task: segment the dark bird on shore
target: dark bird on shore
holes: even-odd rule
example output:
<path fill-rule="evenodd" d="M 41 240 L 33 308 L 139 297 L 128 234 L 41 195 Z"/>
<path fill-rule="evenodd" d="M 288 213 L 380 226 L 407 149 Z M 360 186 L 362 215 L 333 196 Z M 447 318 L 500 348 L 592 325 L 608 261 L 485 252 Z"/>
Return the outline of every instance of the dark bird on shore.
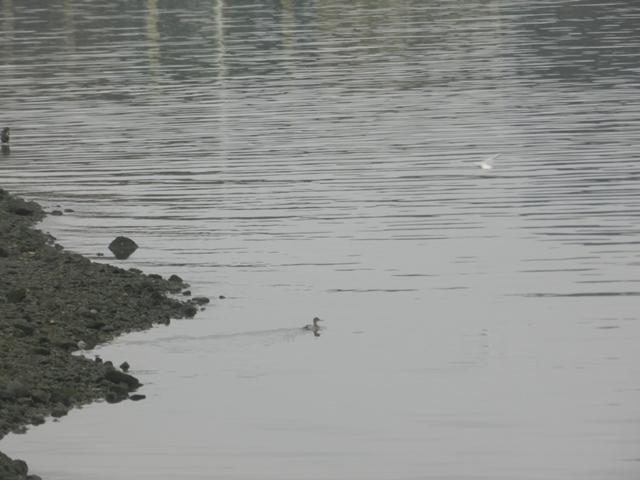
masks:
<path fill-rule="evenodd" d="M 8 127 L 4 127 L 1 132 L 0 135 L 0 139 L 2 144 L 8 144 L 10 139 L 10 128 Z"/>

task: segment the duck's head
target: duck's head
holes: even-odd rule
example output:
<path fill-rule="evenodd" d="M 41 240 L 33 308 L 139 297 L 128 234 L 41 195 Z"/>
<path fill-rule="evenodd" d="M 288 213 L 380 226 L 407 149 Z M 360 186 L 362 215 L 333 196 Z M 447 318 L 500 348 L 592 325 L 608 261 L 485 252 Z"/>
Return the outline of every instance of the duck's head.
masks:
<path fill-rule="evenodd" d="M 313 320 L 313 324 L 314 326 L 318 326 L 318 322 L 323 321 L 323 320 L 318 317 L 314 317 Z"/>

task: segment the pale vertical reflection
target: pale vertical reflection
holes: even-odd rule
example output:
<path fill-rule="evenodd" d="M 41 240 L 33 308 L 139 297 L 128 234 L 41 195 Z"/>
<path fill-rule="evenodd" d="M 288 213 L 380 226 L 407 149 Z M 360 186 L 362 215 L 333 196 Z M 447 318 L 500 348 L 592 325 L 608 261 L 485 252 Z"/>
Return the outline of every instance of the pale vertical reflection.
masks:
<path fill-rule="evenodd" d="M 317 19 L 317 27 L 333 45 L 341 45 L 341 38 L 345 33 L 345 25 L 349 25 L 348 31 L 359 33 L 350 39 L 357 41 L 361 52 L 353 61 L 352 68 L 356 68 L 367 63 L 369 55 L 386 55 L 402 54 L 407 46 L 403 33 L 406 27 L 407 18 L 411 18 L 409 10 L 403 5 L 394 4 L 386 8 L 384 16 L 371 15 L 370 11 L 379 9 L 377 2 L 366 1 L 351 4 L 327 3 L 320 2 L 316 5 Z M 318 52 L 328 65 L 338 64 L 345 59 L 345 51 L 341 49 L 331 48 Z M 384 42 L 379 41 L 380 37 L 384 38 Z"/>
<path fill-rule="evenodd" d="M 148 43 L 147 48 L 147 53 L 149 61 L 149 72 L 151 80 L 156 89 L 156 94 L 159 81 L 160 47 L 159 48 L 160 36 L 158 29 L 158 15 L 157 0 L 147 0 L 146 31 Z"/>
<path fill-rule="evenodd" d="M 214 7 L 214 16 L 216 36 L 216 53 L 215 60 L 217 68 L 217 79 L 222 84 L 226 76 L 225 51 L 224 22 L 224 0 L 215 0 Z"/>
<path fill-rule="evenodd" d="M 490 2 L 484 7 L 488 21 L 488 28 L 474 34 L 476 47 L 473 52 L 475 56 L 480 49 L 485 52 L 483 56 L 488 63 L 489 67 L 488 71 L 491 77 L 495 79 L 496 85 L 500 85 L 502 79 L 511 77 L 513 68 L 513 57 L 501 53 L 509 49 L 504 40 L 506 36 L 504 31 L 503 18 L 500 2 Z M 510 122 L 496 120 L 495 124 L 482 126 L 487 132 L 487 137 L 490 138 L 489 143 L 483 153 L 487 155 L 498 153 L 495 149 L 495 144 L 506 142 L 508 137 L 516 134 L 519 127 L 513 126 Z M 492 102 L 496 111 L 503 111 L 504 118 L 508 118 L 510 112 L 515 107 L 507 96 L 490 93 L 486 100 Z M 469 62 L 474 60 L 470 57 Z M 479 91 L 478 95 L 483 95 Z"/>
<path fill-rule="evenodd" d="M 219 124 L 219 154 L 222 161 L 226 160 L 227 155 L 225 142 L 227 125 L 226 96 L 225 81 L 227 70 L 225 61 L 226 52 L 224 22 L 224 0 L 215 0 L 213 9 L 216 41 L 215 40 L 216 52 L 214 59 L 217 73 L 217 87 L 219 98 L 218 110 Z"/>
<path fill-rule="evenodd" d="M 63 6 L 63 25 L 64 31 L 66 35 L 65 40 L 68 47 L 71 51 L 74 51 L 76 46 L 75 35 L 75 25 L 74 21 L 73 8 L 72 4 L 70 0 L 65 0 Z"/>
<path fill-rule="evenodd" d="M 485 34 L 484 42 L 486 50 L 492 52 L 488 57 L 488 61 L 491 66 L 490 70 L 496 80 L 507 77 L 508 68 L 506 61 L 511 58 L 501 54 L 509 46 L 504 43 L 505 34 L 504 36 L 503 16 L 499 2 L 491 2 L 486 6 L 490 27 Z"/>
<path fill-rule="evenodd" d="M 12 63 L 12 48 L 14 19 L 13 14 L 13 0 L 2 0 L 1 8 L 2 16 L 1 14 L 2 22 L 2 32 L 0 32 L 2 40 L 2 63 L 6 65 Z"/>
<path fill-rule="evenodd" d="M 282 0 L 281 3 L 283 14 L 281 15 L 282 43 L 283 49 L 289 52 L 294 51 L 294 42 L 295 20 L 293 12 L 293 2 L 290 0 Z"/>

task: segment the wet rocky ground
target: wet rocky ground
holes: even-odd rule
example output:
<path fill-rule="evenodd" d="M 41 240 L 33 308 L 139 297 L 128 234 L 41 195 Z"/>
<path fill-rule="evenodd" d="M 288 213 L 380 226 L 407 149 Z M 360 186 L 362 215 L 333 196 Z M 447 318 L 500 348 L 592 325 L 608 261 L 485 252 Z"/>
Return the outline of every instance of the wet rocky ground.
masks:
<path fill-rule="evenodd" d="M 172 318 L 194 317 L 204 299 L 178 300 L 167 294 L 184 292 L 188 286 L 176 275 L 166 279 L 156 275 L 147 275 L 135 269 L 126 270 L 115 266 L 93 262 L 80 255 L 63 250 L 51 236 L 33 227 L 45 214 L 39 205 L 16 197 L 0 188 L 0 439 L 9 432 L 24 432 L 29 425 L 38 425 L 50 418 L 63 417 L 70 409 L 98 400 L 113 402 L 142 399 L 143 395 L 134 393 L 141 383 L 122 368 L 105 359 L 89 359 L 72 353 L 82 348 L 87 349 L 127 332 L 145 329 L 157 323 L 168 324 Z M 38 475 L 29 475 L 25 461 L 11 459 L 0 452 L 0 480 L 38 480 Z"/>

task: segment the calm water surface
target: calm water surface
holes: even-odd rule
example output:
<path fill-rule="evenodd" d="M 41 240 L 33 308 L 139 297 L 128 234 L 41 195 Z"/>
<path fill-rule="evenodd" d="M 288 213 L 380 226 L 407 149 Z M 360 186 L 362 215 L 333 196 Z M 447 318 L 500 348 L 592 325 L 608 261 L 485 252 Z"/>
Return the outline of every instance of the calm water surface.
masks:
<path fill-rule="evenodd" d="M 93 405 L 1 442 L 4 452 L 28 459 L 33 472 L 49 480 L 206 479 L 273 480 L 411 479 L 628 480 L 640 478 L 640 115 L 640 7 L 633 1 L 290 1 L 117 1 L 0 1 L 0 124 L 12 126 L 12 149 L 0 155 L 0 186 L 53 207 L 74 210 L 43 223 L 67 248 L 112 263 L 106 246 L 115 235 L 129 235 L 142 247 L 122 266 L 188 279 L 194 292 L 215 299 L 198 317 L 124 337 L 96 352 L 119 363 L 127 359 L 144 383 L 145 402 Z M 326 327 L 317 338 L 299 328 L 318 314 Z M 473 163 L 500 152 L 493 171 L 482 171 Z"/>

